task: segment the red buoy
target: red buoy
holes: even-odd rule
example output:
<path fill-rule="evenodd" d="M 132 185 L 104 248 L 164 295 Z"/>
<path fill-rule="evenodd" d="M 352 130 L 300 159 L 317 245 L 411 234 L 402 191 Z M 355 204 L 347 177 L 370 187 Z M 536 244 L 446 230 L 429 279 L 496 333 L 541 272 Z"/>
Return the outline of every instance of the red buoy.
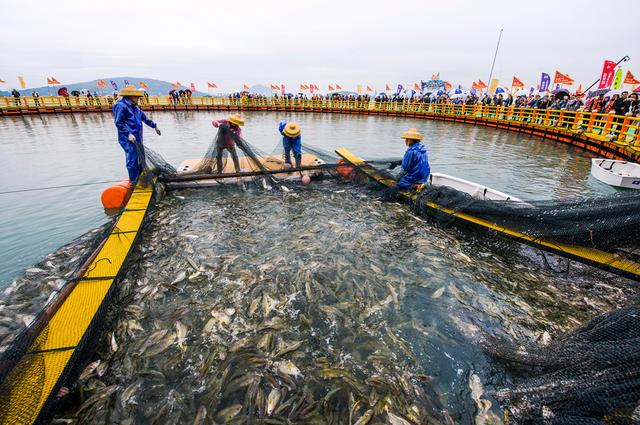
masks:
<path fill-rule="evenodd" d="M 105 209 L 116 209 L 123 208 L 126 204 L 132 191 L 132 189 L 129 179 L 114 184 L 103 191 L 101 197 L 102 204 Z"/>

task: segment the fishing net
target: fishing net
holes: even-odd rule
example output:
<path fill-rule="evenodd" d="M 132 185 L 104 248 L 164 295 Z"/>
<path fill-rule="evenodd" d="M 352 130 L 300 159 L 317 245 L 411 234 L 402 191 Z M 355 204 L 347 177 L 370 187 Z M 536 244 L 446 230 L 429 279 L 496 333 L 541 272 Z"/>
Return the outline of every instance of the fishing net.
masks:
<path fill-rule="evenodd" d="M 479 341 L 483 350 L 511 371 L 514 381 L 509 387 L 496 392 L 495 396 L 505 404 L 512 416 L 511 423 L 578 424 L 640 424 L 640 330 L 640 305 L 633 305 L 628 307 L 608 312 L 596 317 L 574 331 L 562 336 L 545 346 L 530 344 L 521 344 L 486 336 Z"/>

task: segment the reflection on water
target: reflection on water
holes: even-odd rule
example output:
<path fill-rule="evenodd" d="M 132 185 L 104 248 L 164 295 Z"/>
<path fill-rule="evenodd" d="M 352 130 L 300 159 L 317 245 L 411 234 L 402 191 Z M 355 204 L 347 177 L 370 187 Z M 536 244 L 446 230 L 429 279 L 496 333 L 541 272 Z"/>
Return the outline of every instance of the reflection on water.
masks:
<path fill-rule="evenodd" d="M 248 112 L 244 132 L 246 139 L 265 152 L 272 152 L 279 142 L 277 124 L 282 117 L 299 122 L 303 130 L 303 142 L 327 149 L 343 146 L 365 157 L 400 157 L 405 148 L 398 135 L 411 125 L 425 134 L 433 170 L 477 181 L 522 198 L 568 197 L 612 190 L 588 177 L 590 162 L 583 154 L 565 146 L 519 134 L 476 126 L 390 117 Z M 115 139 L 116 132 L 109 113 L 7 117 L 0 119 L 0 156 L 4 159 L 0 175 L 3 191 L 27 188 L 121 180 L 126 176 L 122 151 Z M 104 184 L 52 190 L 0 195 L 0 286 L 4 286 L 23 269 L 54 249 L 106 220 L 99 201 Z M 147 130 L 145 142 L 174 163 L 201 156 L 213 137 L 212 119 L 224 115 L 216 112 L 181 112 L 152 112 L 152 117 L 163 131 L 162 138 Z"/>
<path fill-rule="evenodd" d="M 477 410 L 472 395 L 493 406 L 478 419 L 502 415 L 490 391 L 505 385 L 505 378 L 470 339 L 480 329 L 493 335 L 533 341 L 545 331 L 553 335 L 617 304 L 623 291 L 613 287 L 622 280 L 594 275 L 580 268 L 558 275 L 532 266 L 531 251 L 505 241 L 494 247 L 415 217 L 406 205 L 381 203 L 369 191 L 344 183 L 326 181 L 288 193 L 218 188 L 174 192 L 156 206 L 124 282 L 122 314 L 102 341 L 98 359 L 87 368 L 69 406 L 59 417 L 90 423 L 230 423 L 256 423 L 256 418 L 270 418 L 273 423 L 368 423 L 367 417 L 375 423 L 473 423 Z M 594 299 L 582 284 L 586 278 L 611 290 Z"/>

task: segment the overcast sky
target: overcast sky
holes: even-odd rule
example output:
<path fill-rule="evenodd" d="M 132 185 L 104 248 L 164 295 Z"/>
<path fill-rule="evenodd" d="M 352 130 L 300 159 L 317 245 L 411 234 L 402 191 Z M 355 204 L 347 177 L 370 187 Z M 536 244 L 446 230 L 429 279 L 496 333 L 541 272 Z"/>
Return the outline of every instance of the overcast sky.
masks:
<path fill-rule="evenodd" d="M 380 91 L 385 83 L 414 83 L 438 71 L 443 79 L 469 86 L 473 80 L 481 79 L 487 82 L 499 31 L 504 31 L 494 73 L 503 85 L 510 85 L 513 74 L 530 86 L 537 84 L 542 71 L 552 74 L 557 69 L 588 85 L 599 76 L 604 59 L 617 60 L 626 54 L 632 58 L 625 66 L 640 78 L 640 0 L 592 1 L 537 0 L 533 1 L 411 1 L 407 0 L 383 1 L 312 0 L 300 1 L 171 1 L 71 0 L 57 1 L 2 0 L 2 22 L 0 26 L 0 78 L 7 81 L 0 89 L 9 89 L 17 84 L 16 75 L 23 75 L 30 87 L 46 84 L 46 76 L 53 76 L 64 83 L 119 76 L 147 77 L 184 83 L 195 82 L 198 89 L 212 80 L 225 92 L 240 89 L 243 83 L 284 83 L 290 87 L 312 82 L 325 89 L 328 83 L 340 83 L 344 89 L 355 89 L 356 84 L 370 84 Z"/>

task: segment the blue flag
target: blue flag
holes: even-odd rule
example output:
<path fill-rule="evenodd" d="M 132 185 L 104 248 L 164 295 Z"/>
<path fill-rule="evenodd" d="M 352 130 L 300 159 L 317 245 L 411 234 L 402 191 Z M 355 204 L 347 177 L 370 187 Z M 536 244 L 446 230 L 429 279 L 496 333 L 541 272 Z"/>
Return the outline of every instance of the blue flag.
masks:
<path fill-rule="evenodd" d="M 399 95 L 403 88 L 402 84 L 398 84 L 397 91 L 397 93 L 395 94 Z"/>
<path fill-rule="evenodd" d="M 542 73 L 541 77 L 541 81 L 539 91 L 542 92 L 547 90 L 548 89 L 551 82 L 551 80 L 549 74 L 543 73 Z"/>
<path fill-rule="evenodd" d="M 128 80 L 125 79 L 124 81 L 124 85 L 126 86 L 130 85 L 128 81 Z"/>
<path fill-rule="evenodd" d="M 115 81 L 111 80 L 110 81 L 110 82 L 112 86 L 115 91 L 118 91 L 118 87 Z"/>

